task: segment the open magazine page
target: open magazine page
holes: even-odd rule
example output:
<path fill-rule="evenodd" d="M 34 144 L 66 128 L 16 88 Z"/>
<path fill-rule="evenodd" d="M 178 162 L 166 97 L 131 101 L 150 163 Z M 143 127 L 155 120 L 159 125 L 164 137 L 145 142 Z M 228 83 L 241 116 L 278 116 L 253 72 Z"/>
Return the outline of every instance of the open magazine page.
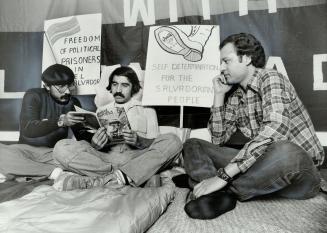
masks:
<path fill-rule="evenodd" d="M 111 107 L 113 108 L 108 108 L 102 109 L 97 111 L 97 116 L 100 123 L 100 125 L 104 126 L 107 130 L 107 134 L 109 135 L 111 142 L 111 144 L 115 144 L 124 142 L 123 134 L 122 131 L 124 128 L 131 129 L 127 116 L 125 109 L 122 107 Z"/>
<path fill-rule="evenodd" d="M 100 124 L 97 118 L 97 116 L 95 112 L 88 111 L 79 107 L 75 105 L 74 105 L 76 112 L 73 112 L 74 115 L 76 115 L 84 117 L 84 120 L 83 125 L 87 128 L 91 129 L 94 133 L 99 127 L 100 129 Z"/>

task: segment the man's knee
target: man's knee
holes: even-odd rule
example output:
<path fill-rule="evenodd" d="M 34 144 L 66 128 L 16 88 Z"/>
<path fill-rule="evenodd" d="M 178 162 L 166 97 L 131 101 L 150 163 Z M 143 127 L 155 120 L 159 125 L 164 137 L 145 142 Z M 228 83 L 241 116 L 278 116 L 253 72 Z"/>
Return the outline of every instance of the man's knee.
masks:
<path fill-rule="evenodd" d="M 166 142 L 168 148 L 167 149 L 169 148 L 171 156 L 174 156 L 180 153 L 182 149 L 182 143 L 179 137 L 175 134 L 171 133 L 166 133 L 168 134 L 163 134 L 159 136 Z"/>
<path fill-rule="evenodd" d="M 59 164 L 65 165 L 67 164 L 70 157 L 76 153 L 73 152 L 76 150 L 76 146 L 72 146 L 77 142 L 75 140 L 69 139 L 62 139 L 56 143 L 54 148 L 53 151 L 53 157 L 55 161 L 61 163 Z M 75 150 L 74 149 L 75 147 Z"/>
<path fill-rule="evenodd" d="M 283 142 L 278 142 L 273 145 L 273 154 L 281 158 L 282 159 L 282 163 L 286 166 L 290 166 L 294 165 L 302 167 L 309 167 L 313 166 L 313 162 L 311 156 L 302 148 L 294 143 L 293 143 L 289 141 L 281 141 Z"/>
<path fill-rule="evenodd" d="M 202 140 L 197 138 L 191 138 L 186 140 L 183 146 L 183 154 L 184 160 L 186 160 L 191 159 L 194 151 L 196 147 L 200 146 Z"/>
<path fill-rule="evenodd" d="M 186 140 L 184 144 L 183 148 L 187 147 L 191 147 L 197 144 L 198 144 L 201 139 L 195 138 L 190 138 Z"/>

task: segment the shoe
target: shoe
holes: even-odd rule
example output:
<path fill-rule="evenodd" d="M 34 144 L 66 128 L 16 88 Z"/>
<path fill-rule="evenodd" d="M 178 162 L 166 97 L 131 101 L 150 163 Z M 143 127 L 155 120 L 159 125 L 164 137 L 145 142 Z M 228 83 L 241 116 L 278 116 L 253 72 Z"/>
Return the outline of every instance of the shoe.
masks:
<path fill-rule="evenodd" d="M 103 176 L 96 176 L 92 177 L 84 176 L 69 172 L 62 172 L 59 176 L 55 181 L 53 186 L 56 190 L 61 191 L 68 191 L 78 189 L 89 189 L 95 187 L 100 187 L 110 185 L 115 185 L 119 184 L 117 177 L 114 172 L 110 174 Z"/>
<path fill-rule="evenodd" d="M 204 48 L 211 34 L 214 27 L 212 26 L 210 27 L 206 26 L 192 25 L 191 32 L 187 34 L 176 26 L 164 26 L 157 28 L 154 32 L 157 43 L 161 46 L 162 49 L 169 53 L 181 55 L 188 61 L 195 62 L 199 61 L 202 59 Z"/>
<path fill-rule="evenodd" d="M 187 214 L 190 218 L 206 220 L 204 219 L 213 219 L 235 208 L 237 200 L 233 194 L 220 190 L 206 195 L 201 196 L 198 198 L 190 201 L 185 205 L 184 209 Z"/>
<path fill-rule="evenodd" d="M 169 53 L 182 55 L 186 60 L 194 62 L 196 61 L 200 61 L 202 58 L 203 46 L 199 42 L 195 41 L 189 40 L 188 36 L 182 31 L 180 29 L 167 26 L 157 28 L 154 32 L 156 40 L 161 47 L 163 49 Z"/>

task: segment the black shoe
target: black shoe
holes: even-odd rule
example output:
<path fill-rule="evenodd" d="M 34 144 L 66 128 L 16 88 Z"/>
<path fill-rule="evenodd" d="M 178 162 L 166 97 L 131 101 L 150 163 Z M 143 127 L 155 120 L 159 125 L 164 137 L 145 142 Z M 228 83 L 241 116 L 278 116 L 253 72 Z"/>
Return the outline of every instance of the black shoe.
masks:
<path fill-rule="evenodd" d="M 180 174 L 182 175 L 178 175 L 172 178 L 173 181 L 176 186 L 176 187 L 183 188 L 187 188 L 191 189 L 190 185 L 189 184 L 189 176 L 186 174 Z"/>
<path fill-rule="evenodd" d="M 194 200 L 192 200 L 185 205 L 184 209 L 188 216 L 195 219 L 212 219 L 217 217 L 235 208 L 237 200 L 235 196 L 231 194 L 221 190 L 202 196 Z"/>

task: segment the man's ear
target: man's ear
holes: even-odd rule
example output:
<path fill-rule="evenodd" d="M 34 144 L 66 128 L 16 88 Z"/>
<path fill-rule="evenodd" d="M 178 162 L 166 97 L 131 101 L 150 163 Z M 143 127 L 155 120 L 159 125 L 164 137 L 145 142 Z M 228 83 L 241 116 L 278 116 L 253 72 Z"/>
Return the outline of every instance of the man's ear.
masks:
<path fill-rule="evenodd" d="M 243 61 L 246 65 L 247 66 L 251 65 L 252 63 L 252 58 L 250 56 L 244 55 L 242 57 L 242 63 Z"/>
<path fill-rule="evenodd" d="M 43 85 L 46 90 L 49 91 L 50 91 L 50 86 L 49 86 L 46 84 Z"/>

